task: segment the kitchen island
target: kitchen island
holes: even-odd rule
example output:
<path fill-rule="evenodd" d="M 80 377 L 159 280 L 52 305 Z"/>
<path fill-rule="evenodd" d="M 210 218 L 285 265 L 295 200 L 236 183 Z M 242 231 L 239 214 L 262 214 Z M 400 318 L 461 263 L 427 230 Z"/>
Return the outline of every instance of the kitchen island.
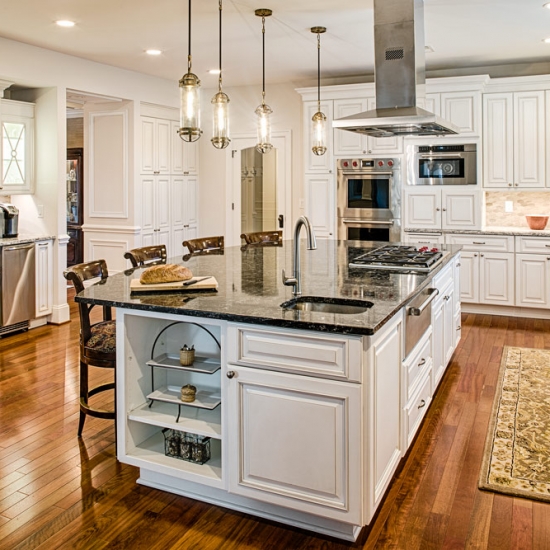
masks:
<path fill-rule="evenodd" d="M 269 247 L 228 248 L 218 255 L 195 256 L 183 262 L 197 276 L 215 275 L 219 290 L 140 294 L 130 293 L 130 283 L 142 270 L 127 270 L 85 290 L 76 300 L 117 307 L 117 454 L 120 461 L 140 467 L 139 483 L 340 538 L 354 540 L 376 511 L 400 461 L 418 429 L 460 336 L 460 304 L 457 298 L 459 248 L 447 247 L 448 254 L 429 274 L 348 268 L 351 260 L 369 248 L 365 243 L 324 241 L 313 251 L 302 251 L 302 295 L 357 300 L 364 305 L 364 312 L 351 314 L 283 309 L 280 304 L 292 298 L 291 290 L 281 283 L 281 269 L 292 270 L 292 243 Z M 427 328 L 407 347 L 407 304 L 425 292 L 433 296 Z M 185 345 L 195 347 L 195 362 L 190 367 L 179 364 L 179 350 Z M 178 391 L 187 383 L 197 388 L 195 401 L 183 404 Z"/>

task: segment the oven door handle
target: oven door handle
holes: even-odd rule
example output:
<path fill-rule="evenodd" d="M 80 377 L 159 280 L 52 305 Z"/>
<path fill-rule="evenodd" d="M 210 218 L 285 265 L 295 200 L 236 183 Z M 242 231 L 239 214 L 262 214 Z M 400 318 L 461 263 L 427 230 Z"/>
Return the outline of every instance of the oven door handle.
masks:
<path fill-rule="evenodd" d="M 433 288 L 429 290 L 429 295 L 427 299 L 418 307 L 407 307 L 407 314 L 414 316 L 420 316 L 423 312 L 439 293 L 439 289 Z"/>
<path fill-rule="evenodd" d="M 461 159 L 465 156 L 459 153 L 438 153 L 436 154 L 420 154 L 419 157 L 420 158 L 424 159 L 437 160 L 441 158 L 448 159 L 456 158 L 457 159 Z"/>
<path fill-rule="evenodd" d="M 373 220 L 351 219 L 344 219 L 346 218 L 342 219 L 342 223 L 347 224 L 352 224 L 375 225 L 385 225 L 390 226 L 394 224 L 393 220 L 386 221 L 378 220 Z"/>
<path fill-rule="evenodd" d="M 373 176 L 369 179 L 374 179 L 378 176 L 393 176 L 395 172 L 391 171 L 371 171 L 373 172 L 359 170 L 353 171 L 340 170 L 338 171 L 344 176 L 352 176 L 356 178 L 358 177 Z"/>

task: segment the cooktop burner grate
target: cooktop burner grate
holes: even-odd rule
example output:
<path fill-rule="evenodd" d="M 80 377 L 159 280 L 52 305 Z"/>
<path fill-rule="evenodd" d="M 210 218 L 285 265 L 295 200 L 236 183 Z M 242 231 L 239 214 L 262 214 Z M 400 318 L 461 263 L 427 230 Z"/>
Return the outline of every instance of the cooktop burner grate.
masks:
<path fill-rule="evenodd" d="M 424 248 L 418 249 L 414 246 L 387 245 L 360 255 L 352 260 L 348 266 L 353 267 L 380 269 L 391 269 L 423 271 L 429 271 L 438 265 L 445 255 L 436 248 L 428 249 Z"/>

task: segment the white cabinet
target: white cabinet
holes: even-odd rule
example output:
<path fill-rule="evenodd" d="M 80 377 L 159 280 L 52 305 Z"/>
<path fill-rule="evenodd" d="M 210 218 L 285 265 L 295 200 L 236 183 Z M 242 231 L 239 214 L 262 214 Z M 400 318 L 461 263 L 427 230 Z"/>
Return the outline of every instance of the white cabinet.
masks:
<path fill-rule="evenodd" d="M 513 237 L 480 235 L 473 236 L 448 234 L 446 240 L 447 244 L 463 245 L 463 249 L 461 253 L 460 292 L 460 297 L 463 302 L 499 305 L 514 305 L 515 301 L 514 292 L 515 279 L 514 258 L 514 246 Z"/>
<path fill-rule="evenodd" d="M 538 188 L 546 186 L 545 151 L 545 91 L 530 91 L 528 92 L 502 93 L 492 93 L 483 95 L 483 170 L 485 187 L 517 187 Z"/>
<path fill-rule="evenodd" d="M 403 152 L 403 138 L 398 136 L 394 136 L 386 138 L 375 138 L 341 129 L 334 129 L 334 155 L 346 156 L 382 155 L 388 155 L 399 154 Z M 334 118 L 337 119 L 360 113 L 368 110 L 375 109 L 376 103 L 374 96 L 369 98 L 334 100 Z"/>
<path fill-rule="evenodd" d="M 482 110 L 481 92 L 477 91 L 466 91 L 464 92 L 446 92 L 440 94 L 440 101 L 441 117 L 449 121 L 459 127 L 459 136 L 479 136 L 481 132 L 482 120 L 481 114 Z"/>
<path fill-rule="evenodd" d="M 170 159 L 171 145 L 171 121 L 163 119 L 141 116 L 141 137 L 142 141 L 141 154 L 141 174 L 169 174 L 171 169 Z"/>
<path fill-rule="evenodd" d="M 197 176 L 172 176 L 171 181 L 171 196 L 172 216 L 171 220 L 172 224 L 172 254 L 177 256 L 185 254 L 187 251 L 183 245 L 183 241 L 197 237 L 198 218 L 197 213 L 197 200 L 196 196 L 197 192 L 198 180 Z"/>
<path fill-rule="evenodd" d="M 361 517 L 361 481 L 360 461 L 355 459 L 360 455 L 361 390 L 359 385 L 230 365 L 226 374 L 232 378 L 228 380 L 228 409 L 231 415 L 230 424 L 229 451 L 234 460 L 229 473 L 229 489 L 232 493 L 294 509 L 352 522 L 359 522 Z"/>
<path fill-rule="evenodd" d="M 53 248 L 51 239 L 44 241 L 40 241 L 35 244 L 35 266 L 36 288 L 35 299 L 36 297 L 36 306 L 35 317 L 38 318 L 52 313 L 53 297 L 53 289 L 54 285 L 53 278 Z"/>
<path fill-rule="evenodd" d="M 336 234 L 335 230 L 336 218 L 336 208 L 335 203 L 336 197 L 335 182 L 335 178 L 333 174 L 325 173 L 327 174 L 305 174 L 305 201 L 306 213 L 313 227 L 316 237 L 334 239 Z"/>
<path fill-rule="evenodd" d="M 405 200 L 405 227 L 411 229 L 415 228 L 422 229 L 474 229 L 479 228 L 481 221 L 481 196 L 479 191 L 475 189 L 455 188 L 423 186 L 411 186 L 406 188 L 404 192 Z"/>
<path fill-rule="evenodd" d="M 1 188 L 3 194 L 26 194 L 34 192 L 34 104 L 2 99 L 0 103 L 0 118 L 1 132 L 0 147 L 1 169 Z"/>
<path fill-rule="evenodd" d="M 171 145 L 171 174 L 182 174 L 186 175 L 198 173 L 198 168 L 199 142 L 186 142 L 180 138 L 178 133 L 179 123 L 175 121 L 171 121 L 170 141 Z"/>
<path fill-rule="evenodd" d="M 333 157 L 333 130 L 332 126 L 333 114 L 333 101 L 320 101 L 321 112 L 327 117 L 326 124 L 327 151 L 322 155 L 316 155 L 312 152 L 313 136 L 312 118 L 318 110 L 318 106 L 317 101 L 306 101 L 303 105 L 303 112 L 304 116 L 303 123 L 305 150 L 304 149 L 305 169 L 306 173 L 316 173 L 320 172 L 327 173 L 331 173 L 335 169 Z"/>
<path fill-rule="evenodd" d="M 516 305 L 535 308 L 550 308 L 550 238 L 526 237 L 516 237 Z"/>
<path fill-rule="evenodd" d="M 142 230 L 142 245 L 147 246 L 163 244 L 167 247 L 168 256 L 172 255 L 171 244 L 170 240 L 171 236 L 170 209 L 171 193 L 170 194 L 171 180 L 170 176 L 142 176 L 141 181 Z"/>

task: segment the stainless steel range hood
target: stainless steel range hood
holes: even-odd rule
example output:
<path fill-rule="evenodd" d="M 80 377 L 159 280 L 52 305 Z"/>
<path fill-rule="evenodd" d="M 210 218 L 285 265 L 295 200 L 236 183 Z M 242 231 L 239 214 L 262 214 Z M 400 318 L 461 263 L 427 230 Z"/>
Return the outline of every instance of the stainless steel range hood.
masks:
<path fill-rule="evenodd" d="M 425 58 L 423 0 L 374 0 L 375 77 L 376 93 L 376 109 L 339 119 L 333 122 L 333 127 L 376 137 L 385 137 L 397 135 L 417 135 L 422 136 L 458 134 L 459 130 L 455 125 L 418 106 L 425 98 Z"/>

